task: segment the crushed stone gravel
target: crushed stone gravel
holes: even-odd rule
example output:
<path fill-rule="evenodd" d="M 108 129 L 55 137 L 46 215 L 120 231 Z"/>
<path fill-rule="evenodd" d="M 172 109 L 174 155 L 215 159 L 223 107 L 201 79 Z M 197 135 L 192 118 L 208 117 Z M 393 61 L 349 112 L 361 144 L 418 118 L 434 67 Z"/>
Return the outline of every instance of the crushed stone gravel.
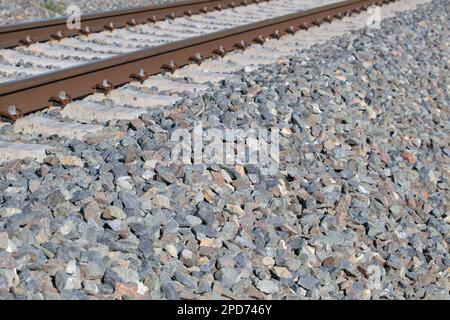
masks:
<path fill-rule="evenodd" d="M 243 71 L 215 86 L 215 90 L 201 95 L 188 93 L 174 107 L 153 109 L 140 117 L 140 125 L 130 125 L 129 120 L 110 123 L 112 135 L 84 141 L 53 137 L 33 137 L 31 141 L 53 146 L 41 165 L 29 159 L 0 165 L 0 299 L 197 299 L 449 299 L 450 164 L 449 55 L 449 5 L 447 0 L 435 0 L 430 4 L 383 21 L 380 30 L 364 29 L 303 51 L 300 55 L 250 72 Z M 262 175 L 258 165 L 187 165 L 167 163 L 173 143 L 169 137 L 178 128 L 190 128 L 199 119 L 212 128 L 279 128 L 283 134 L 280 138 L 280 169 L 275 175 Z M 19 137 L 8 124 L 0 128 L 0 139 L 13 140 Z"/>

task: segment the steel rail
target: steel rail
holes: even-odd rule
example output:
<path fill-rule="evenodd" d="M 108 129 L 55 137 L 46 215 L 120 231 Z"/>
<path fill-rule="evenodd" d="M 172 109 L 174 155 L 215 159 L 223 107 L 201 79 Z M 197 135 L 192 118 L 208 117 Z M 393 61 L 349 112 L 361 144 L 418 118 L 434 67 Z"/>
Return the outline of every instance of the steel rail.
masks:
<path fill-rule="evenodd" d="M 218 55 L 222 56 L 230 51 L 243 49 L 251 43 L 263 43 L 266 38 L 277 38 L 288 33 L 292 34 L 301 29 L 307 29 L 313 25 L 319 25 L 325 22 L 367 9 L 371 5 L 379 5 L 396 0 L 348 0 L 301 12 L 287 15 L 193 38 L 117 56 L 103 60 L 56 71 L 21 80 L 13 81 L 0 84 L 0 114 L 15 120 L 16 117 L 45 108 L 55 103 L 66 104 L 72 99 L 82 97 L 97 91 L 107 92 L 113 88 L 124 84 L 134 79 L 144 81 L 147 76 L 167 71 L 173 72 L 176 68 L 193 62 L 200 63 L 203 59 Z"/>
<path fill-rule="evenodd" d="M 67 37 L 125 27 L 128 25 L 133 25 L 159 21 L 168 18 L 173 18 L 224 9 L 247 5 L 253 3 L 257 3 L 270 0 L 185 0 L 164 4 L 110 11 L 92 14 L 82 15 L 80 19 L 81 25 L 81 29 L 69 29 L 67 22 L 67 17 L 9 25 L 0 26 L 0 48 L 7 48 L 55 39 L 58 40 Z"/>

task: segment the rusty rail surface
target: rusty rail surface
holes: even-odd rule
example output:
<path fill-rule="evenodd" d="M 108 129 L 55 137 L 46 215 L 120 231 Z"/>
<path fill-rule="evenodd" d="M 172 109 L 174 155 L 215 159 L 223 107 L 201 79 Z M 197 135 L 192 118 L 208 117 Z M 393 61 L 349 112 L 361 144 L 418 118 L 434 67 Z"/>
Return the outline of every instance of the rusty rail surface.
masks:
<path fill-rule="evenodd" d="M 59 40 L 66 37 L 75 36 L 79 34 L 86 34 L 116 28 L 126 27 L 128 25 L 133 25 L 159 21 L 168 18 L 173 18 L 219 10 L 223 8 L 231 8 L 269 0 L 186 0 L 171 3 L 110 11 L 86 15 L 82 15 L 80 20 L 81 24 L 81 29 L 69 29 L 67 25 L 67 18 L 65 17 L 39 21 L 29 22 L 11 25 L 0 26 L 0 48 L 7 48 L 55 39 Z"/>
<path fill-rule="evenodd" d="M 238 27 L 164 45 L 137 51 L 94 62 L 52 72 L 21 80 L 8 82 L 0 84 L 0 114 L 8 117 L 13 120 L 19 116 L 42 109 L 56 103 L 63 105 L 67 104 L 72 99 L 82 97 L 97 91 L 107 92 L 113 88 L 125 84 L 133 79 L 144 81 L 146 77 L 166 71 L 174 72 L 178 67 L 193 63 L 200 63 L 204 59 L 217 55 L 222 56 L 232 50 L 242 50 L 251 43 L 263 43 L 266 38 L 278 38 L 284 34 L 292 34 L 301 29 L 307 29 L 311 26 L 320 24 L 365 10 L 371 5 L 382 5 L 396 0 L 349 0 L 341 2 Z"/>

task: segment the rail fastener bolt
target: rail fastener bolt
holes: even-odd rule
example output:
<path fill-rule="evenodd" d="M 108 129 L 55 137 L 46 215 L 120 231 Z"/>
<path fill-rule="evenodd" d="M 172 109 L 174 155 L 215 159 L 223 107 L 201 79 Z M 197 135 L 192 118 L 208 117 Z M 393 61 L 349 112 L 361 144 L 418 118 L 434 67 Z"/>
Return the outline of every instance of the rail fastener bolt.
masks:
<path fill-rule="evenodd" d="M 138 23 L 134 18 L 132 19 L 126 23 L 128 24 L 126 25 L 132 26 L 136 26 Z"/>
<path fill-rule="evenodd" d="M 248 46 L 244 40 L 240 40 L 238 43 L 234 44 L 234 46 L 233 47 L 240 50 L 245 50 L 247 47 Z"/>
<path fill-rule="evenodd" d="M 87 26 L 81 30 L 81 34 L 85 35 L 89 35 L 91 32 L 91 30 L 89 26 Z"/>
<path fill-rule="evenodd" d="M 310 26 L 308 23 L 305 22 L 303 23 L 299 26 L 300 28 L 300 29 L 304 30 L 308 30 Z"/>
<path fill-rule="evenodd" d="M 287 33 L 292 35 L 295 34 L 296 31 L 294 26 L 290 25 L 292 26 L 290 26 L 285 30 Z"/>
<path fill-rule="evenodd" d="M 262 45 L 266 42 L 265 41 L 264 37 L 260 34 L 260 35 L 254 38 L 253 41 L 258 44 Z"/>
<path fill-rule="evenodd" d="M 27 46 L 35 42 L 33 38 L 30 36 L 26 36 L 25 38 L 20 40 L 20 43 L 23 45 L 27 45 Z"/>
<path fill-rule="evenodd" d="M 59 106 L 64 106 L 71 102 L 72 100 L 72 99 L 66 92 L 62 91 L 61 90 L 58 94 L 58 96 L 54 96 L 50 97 L 49 102 Z"/>
<path fill-rule="evenodd" d="M 174 73 L 178 67 L 176 64 L 172 59 L 170 62 L 161 66 L 161 69 L 166 72 Z"/>
<path fill-rule="evenodd" d="M 9 105 L 5 113 L 5 111 L 0 111 L 0 116 L 2 116 L 8 119 L 13 122 L 15 122 L 18 118 L 22 116 L 22 112 L 21 111 L 17 109 L 15 105 Z"/>
<path fill-rule="evenodd" d="M 55 40 L 59 41 L 64 38 L 64 36 L 63 32 L 59 30 L 60 31 L 58 31 L 54 34 L 51 35 L 51 38 Z"/>
<path fill-rule="evenodd" d="M 281 37 L 281 35 L 279 31 L 277 30 L 275 30 L 271 35 L 272 38 L 279 40 Z"/>
<path fill-rule="evenodd" d="M 218 48 L 213 50 L 213 54 L 217 56 L 224 57 L 226 53 L 226 49 L 222 46 L 221 46 Z"/>
<path fill-rule="evenodd" d="M 146 80 L 147 80 L 149 76 L 148 75 L 143 69 L 140 69 L 138 73 L 134 73 L 130 75 L 130 78 L 134 80 L 139 81 L 141 83 L 142 83 Z"/>
<path fill-rule="evenodd" d="M 98 92 L 104 93 L 105 95 L 109 93 L 114 87 L 112 83 L 106 79 L 105 78 L 102 82 L 102 83 L 96 85 L 92 88 L 94 89 Z"/>
<path fill-rule="evenodd" d="M 199 65 L 203 62 L 204 59 L 200 52 L 196 52 L 194 56 L 189 57 L 188 61 L 189 60 L 192 63 Z"/>

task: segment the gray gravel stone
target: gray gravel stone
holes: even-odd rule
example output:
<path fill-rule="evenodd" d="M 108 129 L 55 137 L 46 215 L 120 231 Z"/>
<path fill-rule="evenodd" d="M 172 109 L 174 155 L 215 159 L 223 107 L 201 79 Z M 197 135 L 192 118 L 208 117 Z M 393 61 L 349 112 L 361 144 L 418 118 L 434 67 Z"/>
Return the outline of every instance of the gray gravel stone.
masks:
<path fill-rule="evenodd" d="M 123 210 L 117 207 L 113 206 L 112 206 L 105 209 L 102 215 L 103 218 L 108 220 L 112 219 L 116 219 L 123 220 L 127 218 L 127 216 L 123 211 Z"/>
<path fill-rule="evenodd" d="M 275 293 L 279 291 L 279 287 L 278 286 L 274 281 L 266 280 L 260 280 L 257 285 L 258 289 L 267 294 L 271 294 Z"/>

